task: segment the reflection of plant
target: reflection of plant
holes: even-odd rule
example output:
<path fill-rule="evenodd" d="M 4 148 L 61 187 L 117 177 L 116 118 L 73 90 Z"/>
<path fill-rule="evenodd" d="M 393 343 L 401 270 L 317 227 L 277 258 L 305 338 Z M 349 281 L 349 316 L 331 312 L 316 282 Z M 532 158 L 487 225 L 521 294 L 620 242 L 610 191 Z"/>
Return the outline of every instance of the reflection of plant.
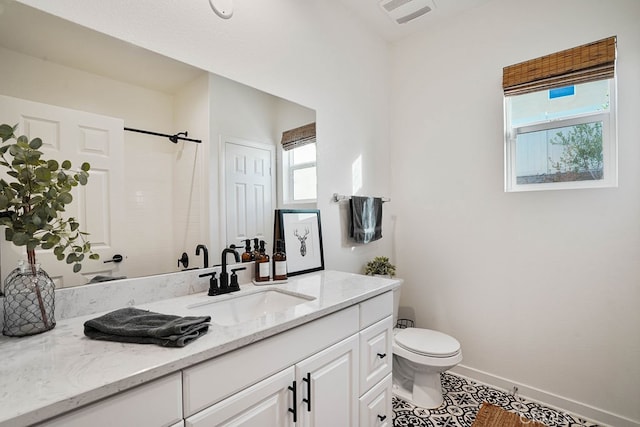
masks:
<path fill-rule="evenodd" d="M 0 126 L 0 135 L 3 144 L 12 139 L 15 143 L 0 146 L 0 164 L 8 169 L 7 175 L 15 179 L 9 183 L 4 179 L 0 179 L 0 225 L 6 226 L 5 238 L 17 246 L 26 246 L 29 264 L 35 264 L 35 248 L 52 249 L 58 260 L 66 260 L 66 264 L 74 264 L 73 271 L 79 272 L 86 253 L 92 259 L 98 259 L 99 255 L 91 252 L 91 244 L 85 240 L 86 233 L 79 231 L 79 222 L 74 218 L 63 219 L 60 214 L 73 199 L 70 191 L 79 184 L 86 185 L 88 180 L 90 165 L 83 162 L 80 171 L 71 171 L 71 161 L 65 160 L 61 165 L 55 160 L 44 160 L 39 149 L 42 145 L 41 138 L 35 138 L 30 141 L 26 135 L 18 136 L 14 134 L 16 127 L 4 124 Z"/>
<path fill-rule="evenodd" d="M 366 264 L 365 273 L 367 275 L 376 275 L 374 274 L 383 275 L 388 275 L 392 277 L 395 275 L 396 269 L 395 265 L 391 264 L 388 257 L 379 256 L 370 261 Z"/>
<path fill-rule="evenodd" d="M 563 146 L 564 149 L 560 157 L 559 161 L 555 162 L 550 159 L 553 166 L 558 172 L 563 172 L 570 171 L 575 173 L 586 172 L 592 175 L 592 179 L 601 179 L 603 171 L 602 122 L 594 122 L 575 125 L 567 133 L 558 132 L 555 137 L 550 140 L 551 144 Z"/>

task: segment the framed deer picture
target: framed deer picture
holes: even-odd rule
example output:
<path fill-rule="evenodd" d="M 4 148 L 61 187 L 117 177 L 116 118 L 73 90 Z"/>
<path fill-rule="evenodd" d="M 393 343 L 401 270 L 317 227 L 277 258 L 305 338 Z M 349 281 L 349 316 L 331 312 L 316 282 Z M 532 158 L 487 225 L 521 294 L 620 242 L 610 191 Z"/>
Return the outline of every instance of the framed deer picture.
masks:
<path fill-rule="evenodd" d="M 276 240 L 283 240 L 287 259 L 287 275 L 292 276 L 324 269 L 324 262 L 320 215 L 320 210 L 295 210 L 283 209 L 276 210 L 274 230 L 274 247 Z"/>

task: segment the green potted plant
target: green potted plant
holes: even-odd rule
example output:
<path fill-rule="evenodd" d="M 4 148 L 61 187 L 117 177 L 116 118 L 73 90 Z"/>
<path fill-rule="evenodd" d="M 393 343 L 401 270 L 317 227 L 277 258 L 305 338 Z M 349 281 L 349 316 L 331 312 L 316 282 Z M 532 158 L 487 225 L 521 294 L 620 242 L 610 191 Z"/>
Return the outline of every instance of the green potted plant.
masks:
<path fill-rule="evenodd" d="M 0 225 L 5 226 L 5 239 L 20 247 L 25 246 L 28 265 L 10 272 L 5 282 L 4 314 L 5 318 L 3 334 L 13 336 L 29 335 L 51 329 L 55 326 L 53 282 L 45 272 L 38 268 L 35 249 L 51 249 L 58 260 L 73 264 L 73 272 L 79 272 L 86 254 L 91 259 L 99 259 L 98 255 L 91 251 L 91 245 L 86 239 L 87 233 L 80 231 L 80 225 L 74 217 L 64 218 L 65 206 L 74 201 L 71 192 L 74 187 L 88 184 L 90 165 L 83 162 L 79 171 L 73 171 L 70 161 L 45 160 L 40 149 L 42 145 L 42 139 L 14 135 L 17 127 L 4 124 L 0 126 L 0 165 L 7 169 L 0 180 Z"/>
<path fill-rule="evenodd" d="M 395 275 L 396 271 L 395 265 L 391 264 L 388 257 L 381 256 L 377 256 L 366 264 L 365 271 L 365 275 L 380 275 L 392 277 Z"/>

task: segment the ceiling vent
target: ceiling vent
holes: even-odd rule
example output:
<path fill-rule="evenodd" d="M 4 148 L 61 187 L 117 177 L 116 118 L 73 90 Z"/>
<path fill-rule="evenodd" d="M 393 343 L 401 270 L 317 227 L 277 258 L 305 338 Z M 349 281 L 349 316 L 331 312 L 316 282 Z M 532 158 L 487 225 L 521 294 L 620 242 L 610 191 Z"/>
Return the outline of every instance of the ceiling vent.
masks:
<path fill-rule="evenodd" d="M 431 11 L 435 6 L 433 0 L 382 0 L 379 4 L 383 11 L 394 21 L 399 24 L 404 24 L 417 18 Z"/>

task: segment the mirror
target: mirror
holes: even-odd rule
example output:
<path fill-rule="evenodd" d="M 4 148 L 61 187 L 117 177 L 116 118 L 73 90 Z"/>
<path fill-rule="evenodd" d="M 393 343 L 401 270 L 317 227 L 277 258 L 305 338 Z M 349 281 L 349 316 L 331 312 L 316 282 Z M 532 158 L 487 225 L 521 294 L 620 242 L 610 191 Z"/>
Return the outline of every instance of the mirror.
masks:
<path fill-rule="evenodd" d="M 283 131 L 315 121 L 315 111 L 286 100 L 113 38 L 16 2 L 6 2 L 0 16 L 0 123 L 20 124 L 19 132 L 51 142 L 42 151 L 57 160 L 68 158 L 77 166 L 86 159 L 92 166 L 89 184 L 74 195 L 74 202 L 68 210 L 90 234 L 89 240 L 102 259 L 83 263 L 81 274 L 71 274 L 71 267 L 52 259 L 52 254 L 40 250 L 36 257 L 60 288 L 85 284 L 97 276 L 138 277 L 204 266 L 203 254 L 196 256 L 196 246 L 203 243 L 208 249 L 209 265 L 220 263 L 220 250 L 243 234 L 228 237 L 226 224 L 230 219 L 224 201 L 230 197 L 226 175 L 235 164 L 227 147 L 241 146 L 265 149 L 271 153 L 268 167 L 275 171 L 277 148 Z M 25 253 L 2 239 L 0 278 L 4 278 Z M 182 140 L 174 143 L 167 138 L 131 131 L 123 131 L 125 127 L 171 135 L 187 131 L 186 137 L 202 143 Z M 279 206 L 276 196 L 280 181 L 272 177 L 269 213 Z M 258 227 L 257 231 L 243 230 L 248 237 L 261 233 L 270 241 L 271 227 Z M 66 121 L 69 115 L 78 120 L 73 131 L 67 131 Z M 189 257 L 188 266 L 177 263 L 183 252 Z M 106 262 L 121 254 L 123 262 Z M 63 151 L 60 146 L 71 147 L 74 151 Z M 251 216 L 249 211 L 237 213 Z"/>

